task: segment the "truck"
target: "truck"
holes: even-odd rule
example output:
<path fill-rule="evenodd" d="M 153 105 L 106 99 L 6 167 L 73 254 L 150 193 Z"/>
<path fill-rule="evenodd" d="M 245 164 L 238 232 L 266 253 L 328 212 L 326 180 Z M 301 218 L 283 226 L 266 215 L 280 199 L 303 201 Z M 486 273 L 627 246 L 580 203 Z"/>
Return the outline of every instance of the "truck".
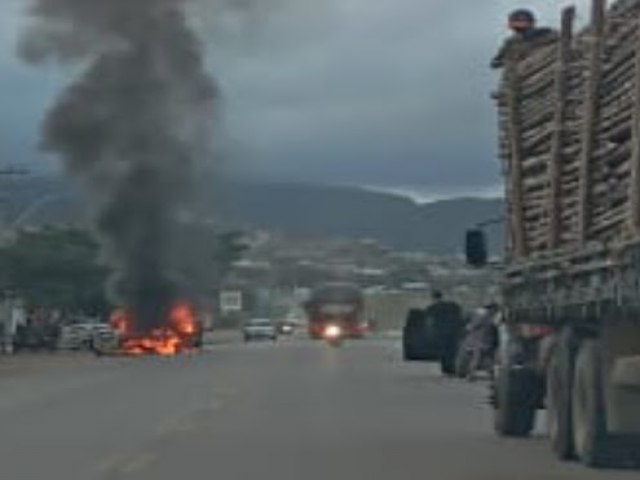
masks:
<path fill-rule="evenodd" d="M 533 430 L 537 412 L 545 407 L 551 448 L 561 460 L 577 459 L 590 467 L 637 466 L 640 458 L 640 0 L 619 0 L 608 5 L 605 0 L 592 0 L 588 25 L 578 31 L 575 27 L 576 9 L 570 5 L 562 11 L 561 27 L 545 42 L 516 45 L 506 60 L 497 92 L 492 95 L 498 106 L 500 155 L 505 181 L 505 251 L 501 269 L 502 307 L 492 393 L 496 431 L 503 436 L 527 437 Z M 482 230 L 474 229 L 467 232 L 467 259 L 473 266 L 487 265 L 486 239 Z"/>
<path fill-rule="evenodd" d="M 308 322 L 308 334 L 313 339 L 322 339 L 326 325 L 339 324 L 347 338 L 363 338 L 369 328 L 363 317 L 364 307 L 364 297 L 360 288 L 353 284 L 336 282 L 323 284 L 313 290 L 310 297 L 305 304 Z"/>

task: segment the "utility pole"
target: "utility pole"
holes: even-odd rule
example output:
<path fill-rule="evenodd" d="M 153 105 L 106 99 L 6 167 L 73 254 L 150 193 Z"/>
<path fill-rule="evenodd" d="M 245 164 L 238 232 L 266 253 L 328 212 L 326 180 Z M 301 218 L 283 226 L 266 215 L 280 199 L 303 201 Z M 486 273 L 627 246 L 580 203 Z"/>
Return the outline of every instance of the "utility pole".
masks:
<path fill-rule="evenodd" d="M 2 336 L 2 340 L 0 343 L 0 352 L 7 354 L 13 353 L 13 338 L 15 334 L 15 315 L 16 303 L 9 291 L 2 291 L 0 300 L 2 304 L 0 307 L 0 333 Z M 26 176 L 30 174 L 30 170 L 25 167 L 17 165 L 8 165 L 0 168 L 0 178 L 13 178 Z M 8 204 L 10 201 L 10 197 L 4 195 L 0 200 L 1 203 Z M 6 217 L 6 211 L 2 211 L 0 217 Z M 6 225 L 1 225 L 3 231 Z"/>
<path fill-rule="evenodd" d="M 32 173 L 29 169 L 23 166 L 10 164 L 5 166 L 0 166 L 0 179 L 10 179 L 18 177 L 24 177 Z M 9 204 L 11 199 L 6 194 L 4 186 L 0 186 L 0 203 Z M 0 216 L 0 227 L 3 231 L 5 227 L 4 223 L 6 219 L 6 210 L 2 209 Z"/>
<path fill-rule="evenodd" d="M 3 205 L 0 208 L 0 237 L 4 237 L 8 222 L 8 208 L 11 204 L 11 192 L 7 193 L 7 183 L 2 183 L 0 186 L 0 203 Z M 4 166 L 0 166 L 0 181 L 6 179 L 9 181 L 14 178 L 27 176 L 31 173 L 29 169 L 23 166 L 13 164 L 9 164 Z"/>

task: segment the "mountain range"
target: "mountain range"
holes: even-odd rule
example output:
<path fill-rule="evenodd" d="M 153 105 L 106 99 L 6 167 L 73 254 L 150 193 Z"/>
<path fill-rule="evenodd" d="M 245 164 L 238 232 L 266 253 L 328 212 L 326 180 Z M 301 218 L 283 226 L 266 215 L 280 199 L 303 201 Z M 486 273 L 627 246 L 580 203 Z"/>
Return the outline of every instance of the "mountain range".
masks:
<path fill-rule="evenodd" d="M 459 198 L 421 205 L 400 195 L 374 192 L 356 187 L 341 187 L 321 185 L 284 183 L 269 183 L 241 180 L 223 182 L 216 188 L 211 187 L 202 200 L 204 211 L 211 212 L 226 224 L 268 229 L 294 234 L 322 235 L 352 238 L 370 238 L 392 247 L 404 250 L 424 250 L 438 254 L 457 253 L 461 251 L 465 231 L 479 222 L 500 217 L 503 210 L 503 201 L 499 199 Z M 63 223 L 84 223 L 87 217 L 86 203 L 80 190 L 67 180 L 60 177 L 33 177 L 3 180 L 0 184 L 5 223 L 17 223 L 21 226 Z M 496 252 L 501 248 L 503 237 L 502 226 L 488 227 L 491 251 Z"/>

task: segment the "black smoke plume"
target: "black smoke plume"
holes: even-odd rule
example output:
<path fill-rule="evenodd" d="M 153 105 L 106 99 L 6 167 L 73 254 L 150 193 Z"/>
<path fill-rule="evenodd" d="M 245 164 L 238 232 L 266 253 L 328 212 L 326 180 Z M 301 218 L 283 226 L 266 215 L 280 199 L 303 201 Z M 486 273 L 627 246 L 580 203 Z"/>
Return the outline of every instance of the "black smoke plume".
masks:
<path fill-rule="evenodd" d="M 114 301 L 129 308 L 134 313 L 139 331 L 147 331 L 163 323 L 171 304 L 192 294 L 189 284 L 178 272 L 193 268 L 190 239 L 184 227 L 192 199 L 199 163 L 209 158 L 217 93 L 215 83 L 205 69 L 202 45 L 188 22 L 185 0 L 34 0 L 30 12 L 33 22 L 20 43 L 20 54 L 27 61 L 38 63 L 52 59 L 64 63 L 77 76 L 56 101 L 42 125 L 43 147 L 62 158 L 67 172 L 86 188 L 95 216 L 95 226 L 114 274 L 109 290 Z"/>

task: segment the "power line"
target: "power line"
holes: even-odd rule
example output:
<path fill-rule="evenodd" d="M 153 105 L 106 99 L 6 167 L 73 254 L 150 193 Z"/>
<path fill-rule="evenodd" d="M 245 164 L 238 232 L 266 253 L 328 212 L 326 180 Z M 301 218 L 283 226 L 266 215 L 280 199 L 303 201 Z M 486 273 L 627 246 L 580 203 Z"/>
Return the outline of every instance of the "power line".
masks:
<path fill-rule="evenodd" d="M 29 169 L 25 167 L 21 166 L 13 165 L 8 165 L 8 166 L 0 168 L 0 176 L 25 176 L 31 173 Z"/>

